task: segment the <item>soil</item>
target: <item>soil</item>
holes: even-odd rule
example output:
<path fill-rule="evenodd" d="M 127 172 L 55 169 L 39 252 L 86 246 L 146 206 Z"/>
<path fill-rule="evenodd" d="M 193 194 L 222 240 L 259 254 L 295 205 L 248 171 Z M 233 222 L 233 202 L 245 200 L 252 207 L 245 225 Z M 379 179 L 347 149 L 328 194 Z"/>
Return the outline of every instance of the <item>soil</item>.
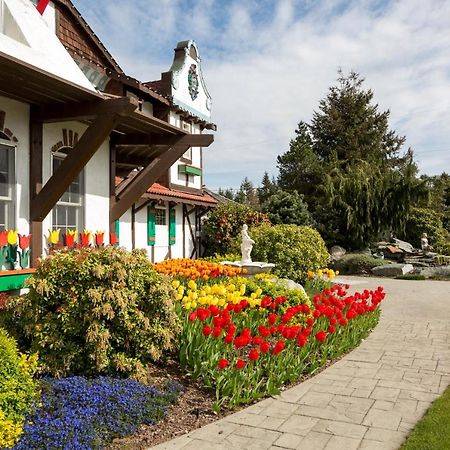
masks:
<path fill-rule="evenodd" d="M 178 400 L 174 405 L 170 407 L 165 418 L 153 426 L 143 425 L 133 434 L 124 438 L 116 439 L 106 449 L 111 450 L 142 450 L 177 437 L 219 419 L 226 414 L 218 415 L 213 412 L 212 407 L 215 398 L 212 392 L 207 390 L 199 383 L 195 383 L 181 371 L 176 361 L 168 361 L 164 367 L 151 367 L 149 373 L 149 384 L 156 386 L 163 386 L 168 380 L 181 384 L 183 388 Z"/>

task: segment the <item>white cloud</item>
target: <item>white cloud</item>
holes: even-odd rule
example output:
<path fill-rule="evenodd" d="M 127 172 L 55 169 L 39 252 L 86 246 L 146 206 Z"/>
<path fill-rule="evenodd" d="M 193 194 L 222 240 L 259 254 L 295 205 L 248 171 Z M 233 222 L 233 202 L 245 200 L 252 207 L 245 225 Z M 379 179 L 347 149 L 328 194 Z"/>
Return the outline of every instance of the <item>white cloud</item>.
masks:
<path fill-rule="evenodd" d="M 144 80 L 152 79 L 169 68 L 176 40 L 195 38 L 200 47 L 207 84 L 213 97 L 213 119 L 219 126 L 214 145 L 205 151 L 206 181 L 212 188 L 238 185 L 245 175 L 257 183 L 265 170 L 276 174 L 276 156 L 285 151 L 299 120 L 310 120 L 311 114 L 336 78 L 339 66 L 346 72 L 354 69 L 366 78 L 366 87 L 373 89 L 381 110 L 391 109 L 391 128 L 407 137 L 406 146 L 411 146 L 416 152 L 423 172 L 431 173 L 450 172 L 450 0 L 430 0 L 425 4 L 418 0 L 377 1 L 373 0 L 353 1 L 248 0 L 242 1 L 203 0 L 184 2 L 172 0 L 134 0 L 115 4 L 107 1 L 106 16 L 101 16 L 99 5 L 91 12 L 92 2 L 83 10 L 97 32 L 97 26 L 102 30 L 101 37 L 127 72 Z M 111 30 L 119 30 L 118 36 L 110 36 Z"/>

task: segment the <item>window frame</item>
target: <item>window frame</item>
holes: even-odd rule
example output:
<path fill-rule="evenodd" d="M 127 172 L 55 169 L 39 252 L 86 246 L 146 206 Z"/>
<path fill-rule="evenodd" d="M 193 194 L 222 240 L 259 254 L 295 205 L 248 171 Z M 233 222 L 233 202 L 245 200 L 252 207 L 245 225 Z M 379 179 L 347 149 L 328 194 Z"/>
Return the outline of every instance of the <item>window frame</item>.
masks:
<path fill-rule="evenodd" d="M 11 222 L 7 227 L 5 222 L 5 230 L 16 229 L 17 217 L 16 218 L 17 206 L 17 192 L 16 188 L 17 184 L 17 175 L 16 171 L 17 163 L 17 145 L 12 143 L 10 140 L 4 139 L 0 137 L 0 148 L 5 147 L 8 152 L 12 152 L 12 156 L 8 158 L 8 175 L 9 197 L 4 197 L 0 196 L 0 202 L 9 202 L 11 206 L 8 216 L 7 221 Z"/>
<path fill-rule="evenodd" d="M 84 167 L 78 176 L 80 176 L 80 192 L 79 194 L 80 202 L 77 203 L 68 201 L 64 201 L 60 198 L 52 209 L 52 216 L 51 221 L 53 230 L 60 228 L 62 229 L 63 233 L 67 233 L 70 228 L 66 226 L 64 227 L 55 224 L 55 217 L 58 206 L 71 207 L 77 210 L 80 214 L 81 218 L 77 218 L 80 223 L 76 224 L 76 230 L 79 232 L 85 228 L 86 208 L 86 203 L 85 198 L 86 194 L 85 171 Z M 73 147 L 63 147 L 51 153 L 51 176 L 53 176 L 55 168 L 54 160 L 57 159 L 63 160 L 68 154 L 60 150 L 67 149 L 69 152 Z M 63 194 L 63 196 L 67 193 L 67 189 Z"/>
<path fill-rule="evenodd" d="M 155 207 L 155 226 L 167 226 L 167 208 Z M 161 213 L 165 214 L 164 215 L 164 223 L 159 223 L 161 218 Z"/>

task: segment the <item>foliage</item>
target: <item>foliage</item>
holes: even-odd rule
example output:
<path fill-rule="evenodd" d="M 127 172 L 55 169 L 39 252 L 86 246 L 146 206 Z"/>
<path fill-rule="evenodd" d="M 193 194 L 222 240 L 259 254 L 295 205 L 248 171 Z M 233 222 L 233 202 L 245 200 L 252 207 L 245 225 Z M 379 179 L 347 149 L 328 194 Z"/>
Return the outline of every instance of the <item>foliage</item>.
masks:
<path fill-rule="evenodd" d="M 336 286 L 315 297 L 313 308 L 306 301 L 291 307 L 286 297 L 264 298 L 259 308 L 251 308 L 246 301 L 235 304 L 230 303 L 225 307 L 209 306 L 184 315 L 180 361 L 183 367 L 187 368 L 194 379 L 201 378 L 207 386 L 216 387 L 216 410 L 225 404 L 229 407 L 251 402 L 264 396 L 277 394 L 284 383 L 296 381 L 303 373 L 313 373 L 329 359 L 338 356 L 357 345 L 378 322 L 378 304 L 384 297 L 383 288 L 349 296 L 342 287 Z"/>
<path fill-rule="evenodd" d="M 274 177 L 270 178 L 268 172 L 266 171 L 263 176 L 262 180 L 261 185 L 257 190 L 258 197 L 259 199 L 259 203 L 262 205 L 273 195 L 278 191 L 277 183 Z"/>
<path fill-rule="evenodd" d="M 108 246 L 100 249 L 86 248 L 71 251 L 63 250 L 57 251 L 42 261 L 35 275 L 29 279 L 30 292 L 10 303 L 19 330 L 29 342 L 32 351 L 39 352 L 43 372 L 58 376 L 65 376 L 70 374 L 129 376 L 145 380 L 147 362 L 160 360 L 165 353 L 175 349 L 180 325 L 173 308 L 172 298 L 174 294 L 169 281 L 155 271 L 144 251 L 129 252 L 123 249 Z"/>
<path fill-rule="evenodd" d="M 256 210 L 259 210 L 260 206 L 259 198 L 257 192 L 252 182 L 246 177 L 245 177 L 240 186 L 239 190 L 234 197 L 234 201 L 238 203 L 247 205 Z"/>
<path fill-rule="evenodd" d="M 234 253 L 220 254 L 217 253 L 212 256 L 202 258 L 206 261 L 215 263 L 219 263 L 225 261 L 240 261 L 241 259 L 241 254 L 237 253 Z"/>
<path fill-rule="evenodd" d="M 438 241 L 434 246 L 434 250 L 440 254 L 442 255 L 449 256 L 450 256 L 450 241 Z"/>
<path fill-rule="evenodd" d="M 22 429 L 22 423 L 26 414 L 30 409 L 36 397 L 37 391 L 36 384 L 33 380 L 33 375 L 36 369 L 37 363 L 37 355 L 28 357 L 18 352 L 17 345 L 14 339 L 8 336 L 5 330 L 0 328 L 0 448 L 13 446 Z"/>
<path fill-rule="evenodd" d="M 385 260 L 372 257 L 371 255 L 361 254 L 347 254 L 338 260 L 334 261 L 332 265 L 334 269 L 338 270 L 340 273 L 348 275 L 357 274 L 370 274 L 373 267 L 389 264 L 389 262 Z"/>
<path fill-rule="evenodd" d="M 71 377 L 58 380 L 52 379 L 44 380 L 42 402 L 27 418 L 23 435 L 13 450 L 64 449 L 88 450 L 104 448 L 105 443 L 118 436 L 124 436 L 136 430 L 140 424 L 152 424 L 164 417 L 168 405 L 174 402 L 178 395 L 179 387 L 175 385 L 169 387 L 165 393 L 152 387 L 144 385 L 132 380 L 124 380 L 102 377 L 91 380 L 81 377 Z"/>
<path fill-rule="evenodd" d="M 331 87 L 326 98 L 320 101 L 319 110 L 314 113 L 311 125 L 300 121 L 295 139 L 291 140 L 290 149 L 278 157 L 279 183 L 282 188 L 303 194 L 320 232 L 329 243 L 339 243 L 349 248 L 359 248 L 365 246 L 385 232 L 401 232 L 404 228 L 411 203 L 417 197 L 420 183 L 416 179 L 416 168 L 411 150 L 401 156 L 400 152 L 405 139 L 389 129 L 389 111 L 379 112 L 378 106 L 373 104 L 373 91 L 363 89 L 363 79 L 353 71 L 347 78 L 340 71 L 337 85 Z"/>
<path fill-rule="evenodd" d="M 270 220 L 274 224 L 284 224 L 307 225 L 311 224 L 311 216 L 308 210 L 308 206 L 303 200 L 303 195 L 298 194 L 297 191 L 290 192 L 279 190 L 269 197 L 262 207 L 263 212 L 267 214 Z"/>
<path fill-rule="evenodd" d="M 205 222 L 204 227 L 205 245 L 208 255 L 232 253 L 241 253 L 235 238 L 240 235 L 242 227 L 245 223 L 250 227 L 270 223 L 268 217 L 264 214 L 254 211 L 249 205 L 231 204 L 226 204 L 220 205 L 209 213 Z"/>
<path fill-rule="evenodd" d="M 445 450 L 450 448 L 450 387 L 448 387 L 441 397 L 435 400 L 422 419 L 417 424 L 412 432 L 408 437 L 406 441 L 402 446 L 400 450 Z"/>
<path fill-rule="evenodd" d="M 418 208 L 414 207 L 411 211 L 406 225 L 405 238 L 412 243 L 415 247 L 420 248 L 420 239 L 423 233 L 427 233 L 430 245 L 434 246 L 438 243 L 443 243 L 449 238 L 449 232 L 443 228 L 443 214 L 429 208 Z"/>
<path fill-rule="evenodd" d="M 288 278 L 301 283 L 307 279 L 307 270 L 317 270 L 327 265 L 329 257 L 325 244 L 319 233 L 314 229 L 308 226 L 286 225 L 277 225 L 271 226 L 265 225 L 250 230 L 249 234 L 255 242 L 252 253 L 252 259 L 255 261 L 264 261 L 276 264 L 274 273 L 280 277 Z"/>

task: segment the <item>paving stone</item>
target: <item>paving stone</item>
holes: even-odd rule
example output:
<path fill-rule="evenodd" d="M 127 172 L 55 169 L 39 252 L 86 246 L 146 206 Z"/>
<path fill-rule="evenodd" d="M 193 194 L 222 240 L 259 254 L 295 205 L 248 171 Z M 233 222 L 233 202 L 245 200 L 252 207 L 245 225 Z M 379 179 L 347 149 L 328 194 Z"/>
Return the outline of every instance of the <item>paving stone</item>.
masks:
<path fill-rule="evenodd" d="M 370 396 L 370 398 L 372 398 L 378 400 L 393 401 L 397 400 L 398 397 L 400 393 L 400 389 L 391 388 L 385 387 L 376 387 L 372 392 Z"/>
<path fill-rule="evenodd" d="M 386 411 L 374 409 L 371 409 L 367 414 L 363 420 L 362 424 L 370 427 L 374 427 L 383 428 L 389 430 L 397 430 L 400 423 L 402 417 L 400 413 L 392 411 Z"/>
<path fill-rule="evenodd" d="M 296 434 L 289 433 L 285 432 L 287 433 L 283 433 L 274 443 L 274 446 L 291 449 L 297 449 L 302 441 L 304 437 L 304 436 Z"/>
<path fill-rule="evenodd" d="M 326 407 L 329 403 L 334 397 L 334 394 L 315 392 L 308 392 L 297 402 L 301 405 L 305 405 L 319 407 Z"/>
<path fill-rule="evenodd" d="M 312 430 L 323 433 L 328 433 L 334 435 L 353 438 L 358 439 L 362 439 L 367 431 L 367 427 L 355 424 L 347 423 L 343 422 L 320 419 L 314 426 Z"/>
<path fill-rule="evenodd" d="M 269 444 L 273 444 L 274 442 L 281 434 L 280 432 L 264 429 L 243 425 L 237 427 L 234 431 L 234 435 L 235 434 L 246 437 L 254 438 L 263 440 L 269 443 Z"/>
<path fill-rule="evenodd" d="M 391 442 L 397 445 L 401 444 L 405 438 L 406 434 L 402 432 L 394 430 L 389 430 L 382 428 L 370 427 L 364 437 L 366 439 L 383 442 Z"/>
<path fill-rule="evenodd" d="M 223 420 L 226 422 L 231 422 L 236 424 L 243 425 L 257 426 L 261 424 L 267 417 L 263 415 L 255 414 L 248 413 L 244 411 L 228 416 Z"/>
<path fill-rule="evenodd" d="M 341 421 L 360 424 L 365 416 L 365 413 L 363 413 L 348 411 L 348 403 L 341 407 L 336 404 L 332 404 L 325 408 L 321 408 L 312 406 L 304 405 L 300 406 L 297 411 L 297 414 L 318 418 Z"/>
<path fill-rule="evenodd" d="M 311 431 L 304 437 L 300 444 L 297 448 L 298 450 L 317 449 L 324 449 L 326 445 L 331 438 L 331 435 L 317 432 Z"/>
<path fill-rule="evenodd" d="M 332 436 L 325 447 L 326 450 L 340 450 L 344 449 L 349 450 L 358 450 L 361 440 L 362 439 L 356 439 L 347 437 L 337 436 Z"/>
<path fill-rule="evenodd" d="M 167 442 L 151 447 L 152 450 L 178 450 L 184 447 L 192 441 L 192 439 L 186 436 L 182 436 Z"/>
<path fill-rule="evenodd" d="M 361 378 L 355 377 L 349 382 L 348 386 L 351 387 L 361 389 L 374 389 L 377 384 L 377 380 L 365 378 Z"/>
<path fill-rule="evenodd" d="M 298 408 L 298 404 L 283 402 L 279 401 L 272 404 L 263 410 L 261 414 L 272 417 L 279 418 L 287 418 L 293 414 Z"/>
<path fill-rule="evenodd" d="M 230 434 L 238 429 L 239 425 L 237 424 L 221 420 L 207 425 L 192 432 L 187 435 L 194 439 L 198 439 L 216 443 L 222 441 Z"/>
<path fill-rule="evenodd" d="M 382 400 L 376 400 L 372 408 L 386 411 L 392 410 L 394 408 L 395 404 L 394 402 Z"/>
<path fill-rule="evenodd" d="M 305 436 L 314 426 L 318 422 L 318 418 L 304 416 L 298 415 L 293 415 L 287 419 L 278 429 L 279 432 L 288 433 Z"/>
<path fill-rule="evenodd" d="M 258 427 L 271 430 L 276 430 L 287 420 L 285 419 L 270 417 L 266 417 L 263 422 L 261 422 L 258 426 Z"/>
<path fill-rule="evenodd" d="M 346 395 L 350 395 L 354 392 L 354 388 L 350 387 L 344 387 L 337 385 L 332 384 L 330 385 L 326 385 L 316 384 L 311 388 L 311 392 L 320 392 L 333 394 Z"/>
<path fill-rule="evenodd" d="M 387 442 L 381 442 L 367 439 L 363 439 L 360 444 L 359 449 L 360 450 L 397 450 L 398 446 L 394 444 Z"/>

